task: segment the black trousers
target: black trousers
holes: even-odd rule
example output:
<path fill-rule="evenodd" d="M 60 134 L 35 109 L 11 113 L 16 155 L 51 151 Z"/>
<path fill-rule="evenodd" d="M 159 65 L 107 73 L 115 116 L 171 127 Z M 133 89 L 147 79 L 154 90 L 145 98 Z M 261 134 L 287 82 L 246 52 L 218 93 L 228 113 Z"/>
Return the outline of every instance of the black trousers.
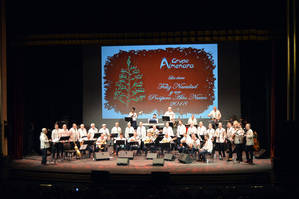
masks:
<path fill-rule="evenodd" d="M 251 146 L 245 146 L 246 158 L 248 162 L 252 162 L 253 160 L 253 154 L 254 148 L 253 150 L 253 145 L 249 145 Z"/>
<path fill-rule="evenodd" d="M 42 157 L 41 164 L 42 164 L 46 165 L 47 159 L 47 149 L 41 149 L 41 153 Z"/>
<path fill-rule="evenodd" d="M 58 150 L 57 148 L 58 152 L 58 155 L 61 157 L 63 157 L 64 150 L 64 146 L 63 143 L 58 143 L 57 146 Z"/>
<path fill-rule="evenodd" d="M 220 156 L 225 157 L 225 144 L 223 143 L 216 143 L 217 147 L 216 147 L 218 151 L 219 155 Z"/>
<path fill-rule="evenodd" d="M 60 143 L 53 143 L 52 146 L 52 151 L 51 149 L 52 156 L 52 160 L 59 158 L 58 157 L 58 144 Z M 55 156 L 56 154 L 56 158 Z"/>
<path fill-rule="evenodd" d="M 243 144 L 236 144 L 236 149 L 237 159 L 235 160 L 239 161 L 242 161 L 242 152 Z"/>
<path fill-rule="evenodd" d="M 227 146 L 229 153 L 229 157 L 227 158 L 232 158 L 233 151 L 232 150 L 232 145 L 231 141 L 228 140 L 227 142 Z"/>

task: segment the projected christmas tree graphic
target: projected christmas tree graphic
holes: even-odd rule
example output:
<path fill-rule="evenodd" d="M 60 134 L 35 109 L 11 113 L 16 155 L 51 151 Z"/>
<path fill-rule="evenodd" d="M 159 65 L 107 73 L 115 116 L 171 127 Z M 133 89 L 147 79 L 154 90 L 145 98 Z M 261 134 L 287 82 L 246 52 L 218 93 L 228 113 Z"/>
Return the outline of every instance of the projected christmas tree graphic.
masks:
<path fill-rule="evenodd" d="M 143 75 L 137 67 L 138 66 L 134 66 L 131 64 L 130 55 L 127 60 L 127 67 L 125 68 L 121 68 L 119 76 L 119 79 L 115 84 L 114 100 L 117 100 L 126 106 L 127 108 L 131 106 L 131 102 L 139 102 L 144 100 L 145 96 L 144 94 L 143 81 L 142 79 Z"/>

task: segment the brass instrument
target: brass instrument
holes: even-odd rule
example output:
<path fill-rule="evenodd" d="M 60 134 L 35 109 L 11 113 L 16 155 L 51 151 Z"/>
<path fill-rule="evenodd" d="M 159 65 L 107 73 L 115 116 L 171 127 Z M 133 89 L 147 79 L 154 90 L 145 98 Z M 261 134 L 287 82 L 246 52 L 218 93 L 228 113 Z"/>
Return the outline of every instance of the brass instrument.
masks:
<path fill-rule="evenodd" d="M 80 158 L 81 158 L 81 154 L 79 149 L 78 148 L 78 147 L 74 141 L 74 148 L 76 152 L 76 155 Z"/>
<path fill-rule="evenodd" d="M 102 140 L 98 143 L 96 143 L 96 146 L 101 150 L 105 149 L 104 148 L 104 145 L 106 145 L 106 139 L 105 139 L 103 140 Z"/>
<path fill-rule="evenodd" d="M 154 141 L 150 138 L 149 138 L 145 140 L 144 143 L 144 144 L 148 144 L 153 142 Z"/>

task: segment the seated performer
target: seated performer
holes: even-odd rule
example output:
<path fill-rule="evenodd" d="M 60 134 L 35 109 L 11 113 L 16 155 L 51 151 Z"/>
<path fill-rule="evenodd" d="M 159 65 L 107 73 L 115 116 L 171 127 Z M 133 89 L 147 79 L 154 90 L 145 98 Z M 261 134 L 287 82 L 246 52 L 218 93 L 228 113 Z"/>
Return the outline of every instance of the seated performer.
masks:
<path fill-rule="evenodd" d="M 190 137 L 192 134 L 197 134 L 197 128 L 193 125 L 195 124 L 191 123 L 189 128 L 188 129 L 187 133 Z"/>
<path fill-rule="evenodd" d="M 192 125 L 197 125 L 197 120 L 194 115 L 193 113 L 189 119 L 188 118 L 188 123 L 190 126 L 192 122 L 194 124 Z"/>
<path fill-rule="evenodd" d="M 195 152 L 199 151 L 201 142 L 200 143 L 200 139 L 197 138 L 195 134 L 191 134 L 191 141 L 189 145 L 190 150 L 191 148 L 191 153 L 193 156 Z"/>
<path fill-rule="evenodd" d="M 165 113 L 164 116 L 169 116 L 171 124 L 172 122 L 172 125 L 175 121 L 175 114 L 172 110 L 172 107 L 168 107 L 168 109 Z"/>
<path fill-rule="evenodd" d="M 170 122 L 166 122 L 165 127 L 163 129 L 163 134 L 168 134 L 170 136 L 174 136 L 173 130 L 169 123 Z"/>
<path fill-rule="evenodd" d="M 212 121 L 212 123 L 215 129 L 218 125 L 219 120 L 220 122 L 221 116 L 221 112 L 215 107 L 217 106 L 215 106 L 212 111 L 208 114 L 208 117 L 210 117 Z"/>
<path fill-rule="evenodd" d="M 141 141 L 137 134 L 137 132 L 134 132 L 133 136 L 132 136 L 128 139 L 129 149 L 130 150 L 137 150 L 137 154 L 140 154 L 141 150 L 140 152 L 140 147 Z M 132 144 L 133 143 L 135 144 Z"/>
<path fill-rule="evenodd" d="M 108 129 L 106 124 L 102 124 L 102 127 L 99 131 L 99 133 L 104 134 L 106 138 L 107 139 L 111 138 L 110 137 L 109 129 Z"/>
<path fill-rule="evenodd" d="M 87 140 L 87 130 L 85 129 L 85 125 L 83 124 L 81 124 L 79 130 L 78 128 L 79 136 L 79 141 L 81 142 L 85 140 Z"/>
<path fill-rule="evenodd" d="M 216 149 L 218 150 L 219 154 L 219 159 L 222 160 L 225 156 L 225 147 L 226 133 L 225 129 L 222 127 L 222 123 L 220 122 L 219 121 L 218 127 L 215 132 L 216 142 Z"/>
<path fill-rule="evenodd" d="M 87 139 L 88 140 L 93 140 L 94 138 L 94 136 L 97 132 L 98 134 L 98 129 L 96 128 L 94 123 L 90 123 L 92 124 L 90 126 L 92 127 L 88 130 Z M 89 152 L 89 158 L 90 158 L 92 153 L 94 152 L 94 145 L 89 145 L 88 144 L 87 149 Z"/>
<path fill-rule="evenodd" d="M 151 117 L 148 121 L 148 123 L 158 123 L 158 119 L 156 114 L 153 114 L 152 119 Z"/>
<path fill-rule="evenodd" d="M 163 154 L 164 150 L 167 150 L 168 154 L 169 153 L 171 148 L 170 144 L 173 143 L 173 139 L 167 134 L 169 133 L 165 133 L 163 138 L 160 142 L 160 144 L 162 144 L 161 150 Z"/>
<path fill-rule="evenodd" d="M 97 139 L 96 144 L 96 151 L 107 151 L 107 135 L 106 137 L 105 133 L 102 133 L 100 137 Z"/>
<path fill-rule="evenodd" d="M 133 135 L 135 131 L 133 127 L 132 128 L 130 121 L 129 123 L 128 121 L 127 126 L 125 130 L 125 138 L 127 138 L 127 140 L 130 136 L 131 133 Z"/>
<path fill-rule="evenodd" d="M 116 122 L 115 125 L 111 130 L 111 135 L 115 135 L 112 137 L 119 137 L 120 133 L 122 133 L 122 130 L 120 126 L 119 128 L 119 122 Z"/>
<path fill-rule="evenodd" d="M 152 131 L 148 131 L 147 134 L 147 136 L 142 139 L 142 140 L 144 144 L 144 150 L 146 155 L 148 151 L 154 152 L 155 151 L 156 151 L 154 144 L 155 138 L 152 134 L 153 134 Z"/>
<path fill-rule="evenodd" d="M 226 130 L 227 132 L 226 141 L 229 155 L 227 161 L 232 161 L 232 155 L 233 153 L 232 148 L 233 142 L 234 130 L 232 126 L 232 124 L 233 123 L 229 122 L 227 124 L 227 130 Z"/>
<path fill-rule="evenodd" d="M 117 153 L 121 150 L 127 150 L 127 146 L 126 143 L 127 141 L 125 137 L 124 139 L 123 133 L 120 133 L 118 137 L 115 139 L 114 138 L 114 143 L 116 154 L 117 155 L 119 154 Z M 120 140 L 124 141 L 124 144 L 118 145 L 117 142 L 118 141 Z"/>
<path fill-rule="evenodd" d="M 59 135 L 59 131 L 60 131 L 58 123 L 55 123 L 54 128 L 52 131 L 51 137 L 52 143 L 52 162 L 53 160 L 55 164 L 56 162 L 57 157 L 58 159 L 58 151 L 59 139 L 60 139 Z M 56 157 L 55 155 L 56 153 Z"/>
<path fill-rule="evenodd" d="M 246 139 L 245 147 L 246 157 L 247 161 L 245 161 L 249 164 L 253 164 L 253 155 L 254 147 L 253 149 L 254 141 L 254 134 L 252 130 L 251 131 L 251 127 L 250 123 L 247 123 L 245 126 L 246 131 L 245 135 Z"/>
<path fill-rule="evenodd" d="M 200 147 L 199 153 L 199 157 L 198 157 L 200 161 L 204 161 L 205 163 L 206 159 L 206 154 L 211 153 L 212 153 L 213 148 L 213 144 L 211 139 L 210 139 L 208 134 L 206 135 L 205 136 L 205 142 L 202 147 L 201 149 Z"/>
<path fill-rule="evenodd" d="M 178 148 L 180 154 L 181 153 L 187 153 L 190 151 L 188 150 L 190 145 L 192 141 L 190 137 L 186 132 L 183 137 L 180 141 L 180 144 Z"/>
<path fill-rule="evenodd" d="M 201 140 L 204 140 L 204 135 L 206 135 L 206 127 L 204 126 L 202 120 L 201 122 L 200 120 L 199 125 L 197 129 L 198 136 L 201 137 Z"/>
<path fill-rule="evenodd" d="M 48 138 L 46 134 L 47 134 L 47 129 L 45 128 L 43 128 L 41 133 L 40 136 L 40 146 L 42 157 L 41 163 L 42 165 L 46 165 L 47 161 L 47 150 L 50 146 L 49 142 L 51 141 L 49 140 L 48 139 Z"/>

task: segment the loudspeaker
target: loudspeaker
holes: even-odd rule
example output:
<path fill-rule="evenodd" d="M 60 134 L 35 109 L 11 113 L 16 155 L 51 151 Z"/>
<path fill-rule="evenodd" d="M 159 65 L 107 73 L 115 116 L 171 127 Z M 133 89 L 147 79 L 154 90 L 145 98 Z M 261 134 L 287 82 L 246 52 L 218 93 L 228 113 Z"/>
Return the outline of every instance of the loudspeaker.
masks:
<path fill-rule="evenodd" d="M 134 157 L 133 151 L 121 151 L 118 153 L 118 157 L 121 158 L 128 158 L 132 160 Z"/>
<path fill-rule="evenodd" d="M 256 160 L 257 159 L 265 158 L 265 154 L 266 150 L 264 149 L 260 149 L 260 151 L 256 152 L 254 156 L 255 156 Z"/>
<path fill-rule="evenodd" d="M 164 166 L 164 159 L 162 158 L 154 158 L 153 161 L 153 166 Z"/>
<path fill-rule="evenodd" d="M 192 163 L 192 159 L 189 154 L 182 154 L 184 153 L 180 154 L 179 159 L 178 160 L 182 163 L 187 164 Z"/>
<path fill-rule="evenodd" d="M 129 158 L 118 158 L 117 161 L 117 165 L 129 165 Z"/>
<path fill-rule="evenodd" d="M 153 159 L 157 158 L 158 154 L 156 153 L 147 153 L 147 155 L 146 159 Z"/>
<path fill-rule="evenodd" d="M 165 154 L 164 156 L 164 160 L 169 161 L 173 161 L 175 159 L 174 155 L 169 153 L 170 154 Z"/>
<path fill-rule="evenodd" d="M 95 159 L 96 161 L 101 160 L 109 160 L 110 158 L 109 156 L 109 152 L 96 152 L 95 155 Z"/>

